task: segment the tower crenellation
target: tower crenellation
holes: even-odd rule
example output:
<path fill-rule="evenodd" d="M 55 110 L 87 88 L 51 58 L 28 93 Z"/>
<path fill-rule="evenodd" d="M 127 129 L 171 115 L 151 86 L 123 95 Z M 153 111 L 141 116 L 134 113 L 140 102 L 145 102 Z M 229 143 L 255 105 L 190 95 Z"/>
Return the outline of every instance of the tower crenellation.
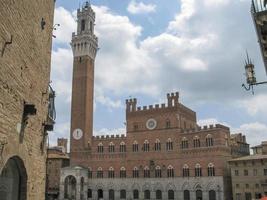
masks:
<path fill-rule="evenodd" d="M 95 18 L 95 14 L 89 3 L 90 2 L 86 2 L 82 9 L 78 9 L 77 12 L 77 29 L 76 33 L 72 33 L 72 39 L 71 44 L 73 52 L 74 57 L 79 57 L 87 55 L 88 56 L 93 59 L 95 59 L 98 47 L 98 40 L 95 34 L 94 35 Z"/>

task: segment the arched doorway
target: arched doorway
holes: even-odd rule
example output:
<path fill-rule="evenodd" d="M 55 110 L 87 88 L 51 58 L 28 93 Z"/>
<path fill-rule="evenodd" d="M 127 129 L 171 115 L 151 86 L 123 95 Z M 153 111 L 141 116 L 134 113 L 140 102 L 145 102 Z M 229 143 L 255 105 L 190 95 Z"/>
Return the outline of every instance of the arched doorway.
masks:
<path fill-rule="evenodd" d="M 203 200 L 202 195 L 202 191 L 201 190 L 197 190 L 196 193 L 196 200 Z"/>
<path fill-rule="evenodd" d="M 190 191 L 188 190 L 184 190 L 184 200 L 190 200 Z"/>
<path fill-rule="evenodd" d="M 65 179 L 64 184 L 64 198 L 67 199 L 76 199 L 76 188 L 77 182 L 75 177 L 71 175 L 69 177 L 68 175 Z"/>
<path fill-rule="evenodd" d="M 157 200 L 161 200 L 162 198 L 162 191 L 160 190 L 156 190 L 156 198 Z"/>
<path fill-rule="evenodd" d="M 110 189 L 109 192 L 109 200 L 115 200 L 115 193 L 113 189 Z"/>
<path fill-rule="evenodd" d="M 98 189 L 97 193 L 98 195 L 98 200 L 104 199 L 103 198 L 103 190 L 102 189 Z"/>
<path fill-rule="evenodd" d="M 18 200 L 26 200 L 27 198 L 27 173 L 23 162 L 19 157 L 15 156 L 8 160 L 1 173 L 0 178 L 0 194 L 1 200 L 15 199 Z"/>
<path fill-rule="evenodd" d="M 216 200 L 216 192 L 214 190 L 210 190 L 209 193 L 209 200 Z"/>

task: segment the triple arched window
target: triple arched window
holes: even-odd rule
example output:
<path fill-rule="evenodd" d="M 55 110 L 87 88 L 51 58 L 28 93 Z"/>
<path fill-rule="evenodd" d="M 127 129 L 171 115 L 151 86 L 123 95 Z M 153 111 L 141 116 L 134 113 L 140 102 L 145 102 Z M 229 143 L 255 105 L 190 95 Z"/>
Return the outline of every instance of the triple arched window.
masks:
<path fill-rule="evenodd" d="M 202 175 L 202 170 L 200 164 L 196 164 L 195 169 L 195 176 L 197 177 L 201 177 Z"/>
<path fill-rule="evenodd" d="M 133 178 L 139 178 L 139 171 L 137 167 L 134 167 L 133 172 Z"/>
<path fill-rule="evenodd" d="M 167 177 L 174 177 L 174 170 L 173 166 L 169 165 L 167 169 Z"/>
<path fill-rule="evenodd" d="M 213 164 L 211 163 L 210 162 L 207 169 L 208 175 L 209 176 L 215 176 L 215 169 Z"/>
<path fill-rule="evenodd" d="M 160 165 L 159 167 L 158 165 L 155 169 L 155 177 L 157 178 L 161 178 L 162 177 Z"/>
<path fill-rule="evenodd" d="M 126 178 L 126 171 L 125 167 L 121 167 L 120 172 L 120 178 Z"/>
<path fill-rule="evenodd" d="M 138 142 L 136 141 L 134 141 L 132 148 L 133 152 L 138 152 L 139 148 L 138 150 L 139 145 L 138 147 Z"/>
<path fill-rule="evenodd" d="M 183 177 L 189 177 L 190 175 L 190 173 L 189 168 L 187 164 L 186 163 L 183 167 Z"/>
<path fill-rule="evenodd" d="M 150 178 L 150 170 L 148 166 L 144 167 L 144 178 Z"/>
<path fill-rule="evenodd" d="M 154 149 L 156 151 L 161 151 L 161 144 L 159 139 L 156 139 Z"/>
<path fill-rule="evenodd" d="M 213 146 L 213 140 L 212 135 L 208 134 L 206 137 L 206 146 L 208 147 Z"/>
<path fill-rule="evenodd" d="M 145 141 L 143 145 L 143 151 L 148 152 L 149 150 L 149 144 L 148 140 L 145 140 Z"/>
<path fill-rule="evenodd" d="M 122 152 L 126 152 L 126 147 L 125 142 L 121 142 L 120 145 L 120 147 L 119 151 Z"/>
<path fill-rule="evenodd" d="M 110 142 L 109 145 L 109 149 L 108 147 L 109 152 L 115 152 L 115 146 L 113 142 Z"/>
<path fill-rule="evenodd" d="M 193 144 L 194 148 L 200 147 L 201 146 L 200 143 L 200 138 L 197 136 L 195 136 L 193 140 Z"/>
<path fill-rule="evenodd" d="M 183 149 L 187 149 L 189 147 L 187 138 L 185 137 L 182 138 L 181 147 Z"/>
<path fill-rule="evenodd" d="M 114 178 L 115 174 L 114 176 L 114 168 L 112 167 L 110 167 L 108 173 L 108 178 Z"/>
<path fill-rule="evenodd" d="M 98 154 L 99 153 L 103 153 L 104 152 L 104 148 L 102 143 L 99 143 L 97 149 Z"/>
<path fill-rule="evenodd" d="M 103 171 L 101 167 L 100 166 L 97 170 L 97 178 L 103 178 Z"/>
<path fill-rule="evenodd" d="M 171 139 L 169 138 L 166 143 L 166 150 L 168 151 L 173 150 L 173 143 Z"/>

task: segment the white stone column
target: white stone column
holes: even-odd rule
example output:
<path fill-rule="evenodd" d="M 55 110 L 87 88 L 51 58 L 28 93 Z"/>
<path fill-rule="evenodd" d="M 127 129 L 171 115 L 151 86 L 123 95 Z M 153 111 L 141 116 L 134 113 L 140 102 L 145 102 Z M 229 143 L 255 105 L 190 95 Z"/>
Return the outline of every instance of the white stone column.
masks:
<path fill-rule="evenodd" d="M 77 182 L 76 185 L 76 200 L 80 200 L 81 192 L 80 183 L 78 181 L 80 179 L 76 178 Z"/>
<path fill-rule="evenodd" d="M 156 198 L 156 191 L 151 190 L 150 193 L 151 200 L 155 200 Z"/>
<path fill-rule="evenodd" d="M 196 191 L 192 190 L 190 190 L 190 199 L 192 200 L 196 200 Z"/>
<path fill-rule="evenodd" d="M 179 191 L 175 191 L 175 199 L 178 199 L 181 200 L 179 199 L 183 200 L 183 191 L 177 190 Z"/>
<path fill-rule="evenodd" d="M 98 196 L 97 190 L 92 190 L 92 194 L 93 200 L 97 200 L 97 196 Z"/>
<path fill-rule="evenodd" d="M 103 188 L 103 196 L 104 198 L 102 199 L 107 200 L 109 199 L 109 191 L 108 190 L 104 190 Z"/>
<path fill-rule="evenodd" d="M 202 191 L 202 199 L 204 200 L 208 199 L 207 200 L 209 199 L 209 192 L 207 191 Z"/>
<path fill-rule="evenodd" d="M 115 195 L 114 193 L 115 197 L 115 200 L 119 200 L 120 198 L 120 190 L 114 190 Z"/>
<path fill-rule="evenodd" d="M 162 192 L 162 198 L 163 200 L 168 199 L 168 192 L 164 190 Z"/>

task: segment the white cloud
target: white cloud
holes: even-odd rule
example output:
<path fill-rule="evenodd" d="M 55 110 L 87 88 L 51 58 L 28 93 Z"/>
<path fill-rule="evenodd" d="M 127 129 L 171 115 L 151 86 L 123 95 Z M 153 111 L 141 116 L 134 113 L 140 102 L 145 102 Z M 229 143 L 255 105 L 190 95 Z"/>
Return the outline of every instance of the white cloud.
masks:
<path fill-rule="evenodd" d="M 96 87 L 95 90 L 95 95 L 96 103 L 99 103 L 109 108 L 123 108 L 122 102 L 119 100 L 114 100 L 107 96 L 106 97 L 102 90 Z"/>
<path fill-rule="evenodd" d="M 201 126 L 212 125 L 220 124 L 230 127 L 229 124 L 228 124 L 224 122 L 219 121 L 215 118 L 208 118 L 206 119 L 202 119 L 198 120 L 197 124 Z"/>
<path fill-rule="evenodd" d="M 233 131 L 236 132 L 240 132 L 246 135 L 247 142 L 252 146 L 258 145 L 261 144 L 261 141 L 266 141 L 267 139 L 267 125 L 258 122 L 254 122 L 252 123 L 243 124 L 238 128 L 233 128 Z"/>
<path fill-rule="evenodd" d="M 142 2 L 138 2 L 138 3 L 134 0 L 132 0 L 129 4 L 127 8 L 128 12 L 130 12 L 132 14 L 140 14 L 147 13 L 156 12 L 156 5 L 152 4 L 145 4 Z"/>
<path fill-rule="evenodd" d="M 112 129 L 103 128 L 99 130 L 94 130 L 94 136 L 109 135 L 124 135 L 126 134 L 126 130 L 127 129 L 123 128 Z"/>
<path fill-rule="evenodd" d="M 72 33 L 73 32 L 75 31 L 76 23 L 73 14 L 69 12 L 69 11 L 62 7 L 57 7 L 55 10 L 54 19 L 54 23 L 56 24 L 60 24 L 60 26 L 55 28 L 57 28 L 58 29 L 54 31 L 54 35 L 56 35 L 56 39 L 54 41 L 57 43 L 68 43 L 71 41 Z"/>
<path fill-rule="evenodd" d="M 54 129 L 55 130 L 51 133 L 49 133 L 49 137 L 50 141 L 49 142 L 49 146 L 56 146 L 57 144 L 57 138 L 69 138 L 70 130 L 70 123 L 68 122 L 64 122 L 62 123 L 56 123 Z M 69 140 L 68 142 L 70 142 Z"/>
<path fill-rule="evenodd" d="M 267 95 L 265 94 L 260 94 L 258 95 L 252 96 L 251 98 L 242 100 L 239 101 L 239 105 L 243 108 L 247 110 L 248 114 L 255 116 L 257 114 L 265 114 L 267 117 Z"/>

